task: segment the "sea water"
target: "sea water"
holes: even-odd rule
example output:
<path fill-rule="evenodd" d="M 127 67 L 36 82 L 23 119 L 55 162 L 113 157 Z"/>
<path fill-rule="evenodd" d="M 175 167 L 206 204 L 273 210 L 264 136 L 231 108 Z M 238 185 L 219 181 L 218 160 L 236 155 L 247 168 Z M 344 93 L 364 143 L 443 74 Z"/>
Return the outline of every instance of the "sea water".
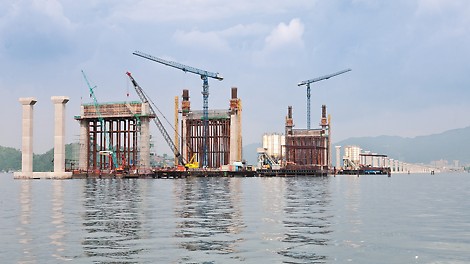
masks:
<path fill-rule="evenodd" d="M 223 177 L 172 179 L 88 179 L 66 180 L 14 180 L 12 174 L 0 174 L 0 263 L 60 263 L 69 261 L 73 263 L 470 263 L 470 173 L 443 173 L 433 175 L 425 174 L 394 174 L 390 177 L 384 176 L 289 177 L 269 178 L 227 178 Z"/>

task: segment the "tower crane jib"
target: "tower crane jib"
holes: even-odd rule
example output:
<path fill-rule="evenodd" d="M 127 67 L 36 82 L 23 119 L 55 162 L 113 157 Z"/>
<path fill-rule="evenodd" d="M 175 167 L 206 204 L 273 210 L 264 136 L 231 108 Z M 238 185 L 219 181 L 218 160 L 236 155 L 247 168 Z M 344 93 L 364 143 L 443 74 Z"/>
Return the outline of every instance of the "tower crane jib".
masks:
<path fill-rule="evenodd" d="M 316 82 L 328 79 L 335 76 L 351 71 L 351 69 L 346 69 L 332 74 L 326 75 L 312 79 L 306 80 L 299 83 L 298 82 L 298 86 L 301 86 L 306 85 L 307 87 L 307 129 L 310 130 L 310 96 L 311 98 L 310 84 Z"/>
<path fill-rule="evenodd" d="M 215 73 L 189 66 L 179 63 L 158 58 L 148 54 L 143 53 L 139 51 L 135 51 L 133 54 L 152 61 L 184 71 L 199 75 L 203 81 L 203 89 L 202 93 L 203 97 L 203 122 L 204 126 L 202 143 L 203 149 L 203 158 L 202 163 L 203 167 L 207 167 L 208 161 L 208 156 L 207 145 L 209 133 L 208 105 L 209 89 L 208 78 L 216 79 L 220 81 L 224 78 L 218 74 L 220 73 Z"/>

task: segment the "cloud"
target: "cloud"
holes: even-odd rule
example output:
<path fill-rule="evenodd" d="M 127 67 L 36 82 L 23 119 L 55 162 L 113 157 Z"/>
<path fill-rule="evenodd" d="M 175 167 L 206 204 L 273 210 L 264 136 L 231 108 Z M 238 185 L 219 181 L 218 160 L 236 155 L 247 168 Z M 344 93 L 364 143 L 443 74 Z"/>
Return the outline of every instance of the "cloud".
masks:
<path fill-rule="evenodd" d="M 179 1 L 167 0 L 161 0 L 157 1 L 151 0 L 141 0 L 139 1 L 128 1 L 127 3 L 121 4 L 117 7 L 115 17 L 124 17 L 136 21 L 154 22 L 161 21 L 169 22 L 174 21 L 183 21 L 187 23 L 189 21 L 205 21 L 224 20 L 245 15 L 255 17 L 260 14 L 283 14 L 291 10 L 296 10 L 300 7 L 304 8 L 316 5 L 317 0 L 303 0 L 291 1 L 275 0 L 268 3 L 264 0 L 247 0 L 231 1 L 209 0 L 183 0 Z"/>
<path fill-rule="evenodd" d="M 466 0 L 418 0 L 417 3 L 418 4 L 417 13 L 418 15 L 431 14 L 437 14 L 442 13 L 447 11 L 451 11 L 457 13 L 465 13 L 470 16 L 470 2 Z"/>
<path fill-rule="evenodd" d="M 304 46 L 302 37 L 304 32 L 304 26 L 301 21 L 297 18 L 291 20 L 289 24 L 281 23 L 274 29 L 272 31 L 269 36 L 266 37 L 265 42 L 265 51 L 270 52 L 281 48 L 288 47 L 302 47 Z"/>
<path fill-rule="evenodd" d="M 54 58 L 67 53 L 72 49 L 73 43 L 71 42 L 73 30 L 73 26 L 69 19 L 64 15 L 63 8 L 60 2 L 53 0 L 33 0 L 31 1 L 19 1 L 9 5 L 6 12 L 1 21 L 0 34 L 0 43 L 2 57 L 7 56 L 17 59 L 25 60 L 34 59 L 41 60 Z"/>
<path fill-rule="evenodd" d="M 234 26 L 221 31 L 220 34 L 225 37 L 250 37 L 259 36 L 264 33 L 268 30 L 268 26 L 262 24 L 256 23 L 252 23 L 254 24 L 238 24 Z"/>
<path fill-rule="evenodd" d="M 194 47 L 194 46 L 201 47 L 205 49 L 215 50 L 220 51 L 227 51 L 230 49 L 228 44 L 226 40 L 221 37 L 220 33 L 212 31 L 208 32 L 203 32 L 196 30 L 185 32 L 180 30 L 176 31 L 173 37 L 178 44 L 185 46 L 189 46 Z"/>
<path fill-rule="evenodd" d="M 61 25 L 65 27 L 70 27 L 72 24 L 68 18 L 64 15 L 63 10 L 62 4 L 59 1 L 55 0 L 33 0 L 33 8 L 40 13 L 44 14 L 45 15 L 52 19 Z"/>
<path fill-rule="evenodd" d="M 205 31 L 205 32 L 198 30 L 185 31 L 179 30 L 174 33 L 173 38 L 179 45 L 208 49 L 213 51 L 226 52 L 242 47 L 251 46 L 268 31 L 268 27 L 260 24 L 238 24 L 223 30 L 213 31 Z"/>

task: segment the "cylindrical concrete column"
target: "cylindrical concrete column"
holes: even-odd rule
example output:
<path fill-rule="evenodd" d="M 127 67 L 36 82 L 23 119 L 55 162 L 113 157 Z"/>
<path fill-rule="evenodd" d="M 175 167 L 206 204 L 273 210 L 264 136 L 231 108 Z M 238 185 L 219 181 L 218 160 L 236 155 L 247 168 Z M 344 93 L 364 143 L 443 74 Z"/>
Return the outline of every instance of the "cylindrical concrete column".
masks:
<path fill-rule="evenodd" d="M 55 111 L 55 115 L 54 146 L 54 173 L 61 173 L 65 172 L 65 106 L 69 99 L 68 97 L 62 96 L 52 96 L 51 99 L 54 104 Z"/>
<path fill-rule="evenodd" d="M 33 107 L 37 100 L 31 96 L 26 98 L 20 98 L 19 101 L 22 105 L 22 172 L 23 176 L 31 176 L 33 171 Z"/>
<path fill-rule="evenodd" d="M 87 141 L 88 135 L 88 122 L 85 120 L 80 120 L 80 135 L 79 142 L 80 146 L 79 159 L 79 169 L 82 171 L 86 171 L 88 168 L 88 158 L 89 142 Z"/>
<path fill-rule="evenodd" d="M 341 167 L 341 146 L 335 146 L 336 150 L 336 169 L 340 169 Z"/>
<path fill-rule="evenodd" d="M 150 169 L 150 128 L 149 119 L 147 116 L 149 113 L 149 104 L 147 103 L 142 103 L 142 115 L 141 119 L 140 142 L 140 168 Z"/>
<path fill-rule="evenodd" d="M 230 149 L 229 160 L 229 164 L 233 164 L 235 162 L 240 161 L 242 160 L 238 159 L 239 155 L 238 142 L 238 116 L 237 114 L 234 114 L 230 115 Z M 222 164 L 225 165 L 227 164 Z"/>

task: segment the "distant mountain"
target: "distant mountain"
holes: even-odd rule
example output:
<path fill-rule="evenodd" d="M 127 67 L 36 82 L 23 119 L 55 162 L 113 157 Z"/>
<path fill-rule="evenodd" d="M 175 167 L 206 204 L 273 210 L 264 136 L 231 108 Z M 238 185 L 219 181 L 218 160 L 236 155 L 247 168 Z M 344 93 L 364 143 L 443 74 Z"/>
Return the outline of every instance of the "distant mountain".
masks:
<path fill-rule="evenodd" d="M 425 136 L 420 136 L 412 138 L 406 138 L 394 136 L 362 137 L 350 138 L 333 144 L 333 146 L 339 145 L 343 147 L 349 145 L 358 145 L 364 150 L 368 150 L 375 153 L 385 154 L 392 158 L 407 162 L 416 163 L 427 163 L 442 159 L 451 162 L 454 160 L 459 160 L 461 164 L 470 163 L 470 127 L 450 130 L 442 133 Z M 333 158 L 335 155 L 333 147 Z"/>
<path fill-rule="evenodd" d="M 257 149 L 258 147 L 262 147 L 262 144 L 260 143 L 253 143 L 251 144 L 250 144 L 243 146 L 243 159 L 247 161 L 248 164 L 252 165 L 256 165 L 258 157 L 257 156 Z"/>

